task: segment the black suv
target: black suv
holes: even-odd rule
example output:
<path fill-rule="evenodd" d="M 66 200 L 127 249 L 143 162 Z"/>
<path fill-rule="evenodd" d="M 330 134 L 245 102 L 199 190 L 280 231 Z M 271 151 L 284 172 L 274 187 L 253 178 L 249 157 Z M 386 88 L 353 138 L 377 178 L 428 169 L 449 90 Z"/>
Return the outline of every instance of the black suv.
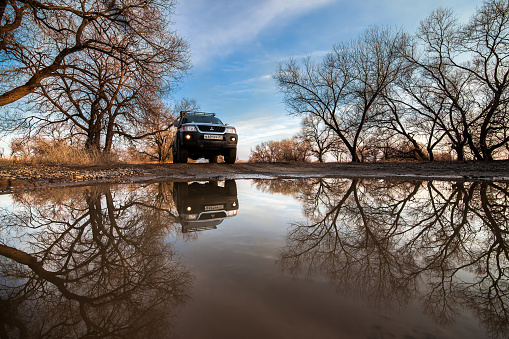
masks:
<path fill-rule="evenodd" d="M 219 155 L 223 155 L 225 163 L 232 164 L 236 161 L 238 136 L 234 127 L 224 124 L 216 117 L 214 113 L 196 112 L 181 112 L 179 117 L 172 125 L 178 129 L 173 142 L 173 163 L 186 163 L 189 158 L 196 160 L 200 158 L 204 158 L 208 159 L 210 163 L 217 163 Z"/>
<path fill-rule="evenodd" d="M 237 188 L 235 180 L 227 180 L 223 181 L 187 182 L 174 182 L 173 197 L 179 216 L 177 220 L 182 226 L 182 233 L 212 229 L 216 229 L 218 225 L 222 223 L 224 219 L 235 217 L 239 206 L 237 195 Z"/>

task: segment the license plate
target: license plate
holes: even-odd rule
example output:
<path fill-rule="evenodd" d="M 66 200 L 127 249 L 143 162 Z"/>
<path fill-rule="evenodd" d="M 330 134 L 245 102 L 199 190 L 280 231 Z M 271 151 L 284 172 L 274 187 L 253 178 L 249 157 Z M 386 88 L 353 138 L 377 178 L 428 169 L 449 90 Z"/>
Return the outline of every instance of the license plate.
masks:
<path fill-rule="evenodd" d="M 223 136 L 221 135 L 205 134 L 204 137 L 204 139 L 215 140 L 222 140 L 223 138 Z"/>
<path fill-rule="evenodd" d="M 210 206 L 205 206 L 205 211 L 212 211 L 224 209 L 224 205 L 214 205 Z"/>

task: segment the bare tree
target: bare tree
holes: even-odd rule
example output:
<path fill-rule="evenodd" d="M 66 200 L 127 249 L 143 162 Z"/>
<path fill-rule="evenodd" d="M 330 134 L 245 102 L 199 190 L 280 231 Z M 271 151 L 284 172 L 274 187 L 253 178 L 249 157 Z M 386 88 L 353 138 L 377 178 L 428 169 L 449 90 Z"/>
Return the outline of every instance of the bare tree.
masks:
<path fill-rule="evenodd" d="M 306 141 L 309 145 L 310 151 L 317 159 L 320 163 L 324 162 L 326 154 L 330 151 L 336 141 L 333 134 L 331 129 L 325 126 L 322 121 L 315 116 L 307 116 L 302 120 L 301 133 L 302 139 Z"/>
<path fill-rule="evenodd" d="M 83 0 L 82 4 L 71 2 L 74 7 L 83 8 L 85 14 L 58 7 L 49 11 L 45 21 L 37 22 L 42 28 L 50 25 L 49 29 L 37 31 L 42 42 L 21 47 L 25 49 L 34 49 L 44 43 L 41 53 L 52 51 L 63 53 L 71 42 L 80 46 L 79 53 L 71 53 L 59 62 L 59 66 L 47 76 L 40 79 L 30 92 L 38 95 L 38 106 L 34 107 L 31 115 L 23 116 L 16 126 L 23 126 L 30 131 L 40 129 L 52 124 L 71 123 L 70 134 L 81 135 L 85 138 L 85 147 L 109 152 L 115 137 L 140 139 L 148 135 L 145 122 L 165 110 L 158 109 L 162 106 L 160 96 L 168 88 L 172 80 L 177 78 L 188 68 L 187 45 L 180 37 L 168 30 L 169 22 L 167 16 L 171 11 L 174 1 L 166 2 L 152 1 L 140 3 L 122 3 L 110 6 L 99 2 L 87 3 Z M 65 27 L 62 18 L 74 19 L 75 15 L 82 19 L 82 24 L 76 29 L 80 35 L 75 37 L 72 27 Z M 87 15 L 92 15 L 88 7 L 103 9 L 91 26 Z M 40 68 L 29 65 L 22 68 L 26 72 L 38 73 Z M 30 62 L 22 54 L 23 60 L 18 63 L 23 66 L 22 61 Z M 11 70 L 6 68 L 4 74 Z"/>
<path fill-rule="evenodd" d="M 419 78 L 413 87 L 405 89 L 411 98 L 405 103 L 420 114 L 430 126 L 439 128 L 437 140 L 441 138 L 440 133 L 445 133 L 459 160 L 465 159 L 465 148 L 470 151 L 476 160 L 492 160 L 495 153 L 502 150 L 508 141 L 508 115 L 507 111 L 508 99 L 507 90 L 509 83 L 509 37 L 509 2 L 497 0 L 487 0 L 466 25 L 460 25 L 451 10 L 439 9 L 433 11 L 429 17 L 422 21 L 416 36 L 418 44 L 409 49 L 406 58 L 414 66 Z"/>
<path fill-rule="evenodd" d="M 275 158 L 272 153 L 271 150 L 272 141 L 267 141 L 269 142 L 262 142 L 262 143 L 255 146 L 254 151 L 252 148 L 251 150 L 250 159 L 249 157 L 249 162 L 275 162 Z"/>
<path fill-rule="evenodd" d="M 372 153 L 373 160 L 377 152 L 374 146 L 386 143 L 389 149 L 391 140 L 407 139 L 408 148 L 419 160 L 434 160 L 434 152 L 454 150 L 458 160 L 473 158 L 479 160 L 491 160 L 505 155 L 509 136 L 508 90 L 509 86 L 509 2 L 501 0 L 486 0 L 466 24 L 460 24 L 452 11 L 440 8 L 432 12 L 421 24 L 414 38 L 400 32 L 373 27 L 352 42 L 339 44 L 320 62 L 315 62 L 308 57 L 299 64 L 294 59 L 279 65 L 274 76 L 282 92 L 290 114 L 315 117 L 315 124 L 321 123 L 335 135 L 349 152 L 352 161 L 362 161 L 366 152 Z"/>
<path fill-rule="evenodd" d="M 359 162 L 358 147 L 364 133 L 369 129 L 370 123 L 379 110 L 381 95 L 388 85 L 394 81 L 398 75 L 401 67 L 401 60 L 397 53 L 404 37 L 400 32 L 395 32 L 387 28 L 372 27 L 364 32 L 358 39 L 351 42 L 335 45 L 332 51 L 318 64 L 312 61 L 310 57 L 302 61 L 302 69 L 293 59 L 279 65 L 274 76 L 284 96 L 289 112 L 296 115 L 310 115 L 315 117 L 333 131 L 350 152 L 352 162 Z"/>
<path fill-rule="evenodd" d="M 280 141 L 273 141 L 263 142 L 255 147 L 254 151 L 252 148 L 249 160 L 251 162 L 307 162 L 310 154 L 309 144 L 297 136 L 293 137 L 288 139 L 284 139 Z"/>
<path fill-rule="evenodd" d="M 280 161 L 306 162 L 307 162 L 310 154 L 310 149 L 309 145 L 306 140 L 299 136 L 295 136 L 288 139 L 284 139 L 279 141 L 280 157 Z"/>
<path fill-rule="evenodd" d="M 115 57 L 128 63 L 135 63 L 142 65 L 150 59 L 150 55 L 142 53 L 133 54 L 134 51 L 147 51 L 159 48 L 158 43 L 151 36 L 156 32 L 162 35 L 168 33 L 161 24 L 173 6 L 173 1 L 166 2 L 157 0 L 141 1 L 133 1 L 121 0 L 113 2 L 94 0 L 69 0 L 41 1 L 15 0 L 13 1 L 2 1 L 0 8 L 1 22 L 0 27 L 0 46 L 3 58 L 0 70 L 1 85 L 0 106 L 11 103 L 35 91 L 49 78 L 62 75 L 62 71 L 75 66 L 75 62 L 84 58 L 83 53 L 92 50 L 98 53 Z"/>
<path fill-rule="evenodd" d="M 475 84 L 479 84 L 476 92 L 478 96 L 478 105 L 470 118 L 475 128 L 468 140 L 470 147 L 478 159 L 487 160 L 493 160 L 493 153 L 504 146 L 509 140 L 508 132 L 509 126 L 509 115 L 508 111 L 509 101 L 508 89 L 509 85 L 509 2 L 499 0 L 487 0 L 462 30 L 461 51 L 472 54 L 472 60 L 468 65 L 458 65 L 472 76 Z"/>
<path fill-rule="evenodd" d="M 445 133 L 441 132 L 437 127 L 437 120 L 439 116 L 439 112 L 443 109 L 443 100 L 437 107 L 426 100 L 430 95 L 428 91 L 422 87 L 419 87 L 414 73 L 412 67 L 406 67 L 405 71 L 401 73 L 396 82 L 385 91 L 383 95 L 383 105 L 381 105 L 381 113 L 377 118 L 380 133 L 384 136 L 384 141 L 383 152 L 387 155 L 397 148 L 397 144 L 403 137 L 410 144 L 418 160 L 433 160 L 433 150 L 444 137 Z M 422 140 L 426 140 L 425 149 L 422 146 Z M 384 156 L 385 160 L 390 157 Z"/>

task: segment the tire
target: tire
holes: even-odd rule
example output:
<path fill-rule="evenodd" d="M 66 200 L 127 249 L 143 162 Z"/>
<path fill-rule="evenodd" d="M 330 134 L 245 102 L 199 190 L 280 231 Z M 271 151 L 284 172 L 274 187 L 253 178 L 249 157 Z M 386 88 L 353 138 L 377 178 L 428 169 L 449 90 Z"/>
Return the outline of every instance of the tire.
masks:
<path fill-rule="evenodd" d="M 179 151 L 179 155 L 178 157 L 180 162 L 183 163 L 187 163 L 188 159 L 188 150 L 184 149 L 180 149 Z"/>
<path fill-rule="evenodd" d="M 225 187 L 226 191 L 229 196 L 237 196 L 237 190 L 236 181 L 234 180 L 226 180 L 225 183 Z"/>
<path fill-rule="evenodd" d="M 188 190 L 189 186 L 188 186 L 187 182 L 175 182 L 174 185 L 174 191 L 176 195 L 180 198 L 184 198 L 184 200 L 187 198 L 188 194 Z"/>
<path fill-rule="evenodd" d="M 174 162 L 177 163 L 187 163 L 188 157 L 188 151 L 185 149 L 181 149 L 179 148 L 176 153 L 176 158 L 174 155 Z"/>
<path fill-rule="evenodd" d="M 233 149 L 228 149 L 227 153 L 224 155 L 224 159 L 225 163 L 230 164 L 234 164 L 236 160 L 237 153 L 237 149 L 235 148 L 231 148 Z"/>

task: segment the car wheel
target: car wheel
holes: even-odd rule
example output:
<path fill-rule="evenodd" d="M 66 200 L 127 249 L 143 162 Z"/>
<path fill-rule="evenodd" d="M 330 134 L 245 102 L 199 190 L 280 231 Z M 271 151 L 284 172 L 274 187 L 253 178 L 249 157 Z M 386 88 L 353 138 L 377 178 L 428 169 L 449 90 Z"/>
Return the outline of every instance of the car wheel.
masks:
<path fill-rule="evenodd" d="M 175 153 L 174 156 L 174 162 L 177 163 L 187 163 L 188 157 L 188 152 L 186 149 L 182 149 L 178 148 Z"/>
<path fill-rule="evenodd" d="M 177 163 L 177 152 L 176 154 L 175 149 L 173 149 L 172 154 L 172 159 L 173 163 Z"/>
<path fill-rule="evenodd" d="M 188 159 L 188 150 L 184 149 L 180 149 L 179 152 L 178 158 L 180 163 L 187 163 Z"/>
<path fill-rule="evenodd" d="M 226 180 L 225 183 L 225 187 L 226 191 L 229 196 L 237 196 L 237 190 L 236 181 L 234 180 Z"/>
<path fill-rule="evenodd" d="M 235 163 L 237 154 L 237 149 L 235 148 L 231 148 L 233 149 L 228 149 L 228 151 L 226 155 L 224 157 L 225 163 L 230 164 L 231 164 Z"/>
<path fill-rule="evenodd" d="M 187 198 L 188 194 L 188 187 L 189 187 L 187 182 L 175 182 L 174 185 L 174 194 L 179 198 L 184 198 L 184 200 Z"/>

